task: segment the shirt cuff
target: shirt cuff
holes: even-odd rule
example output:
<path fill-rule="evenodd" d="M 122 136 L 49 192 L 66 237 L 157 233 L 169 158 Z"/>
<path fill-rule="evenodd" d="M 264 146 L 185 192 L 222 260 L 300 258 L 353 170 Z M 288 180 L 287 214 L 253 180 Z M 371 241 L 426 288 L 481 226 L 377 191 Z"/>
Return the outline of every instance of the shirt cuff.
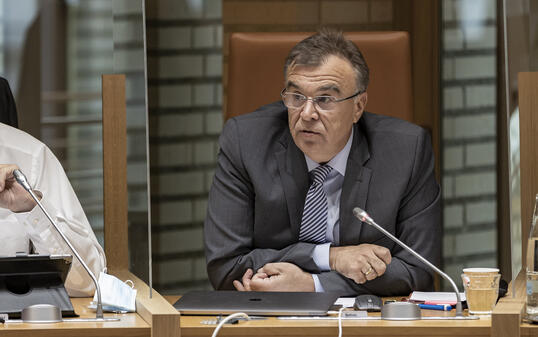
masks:
<path fill-rule="evenodd" d="M 316 292 L 324 292 L 324 289 L 319 280 L 318 275 L 314 274 L 311 274 L 314 281 L 315 289 Z"/>
<path fill-rule="evenodd" d="M 313 260 L 317 266 L 321 271 L 330 271 L 329 257 L 330 251 L 330 247 L 331 243 L 326 243 L 324 244 L 320 244 L 318 245 L 314 248 L 312 256 Z"/>
<path fill-rule="evenodd" d="M 12 212 L 16 218 L 19 223 L 24 224 L 26 220 L 27 221 L 31 222 L 32 221 L 28 219 L 34 218 L 34 220 L 38 217 L 45 217 L 45 216 L 39 206 L 36 204 L 31 210 L 24 212 Z M 39 198 L 40 196 L 40 202 L 43 203 L 43 195 L 40 191 L 34 190 L 34 192 Z"/>
<path fill-rule="evenodd" d="M 37 204 L 31 211 L 22 213 L 14 213 L 18 220 L 22 223 L 32 242 L 38 254 L 72 254 L 68 246 L 64 247 L 63 240 L 53 227 L 49 220 Z M 56 211 L 52 204 L 50 204 L 46 198 L 42 197 L 40 202 L 43 206 L 54 219 Z M 61 226 L 60 229 L 65 230 Z"/>

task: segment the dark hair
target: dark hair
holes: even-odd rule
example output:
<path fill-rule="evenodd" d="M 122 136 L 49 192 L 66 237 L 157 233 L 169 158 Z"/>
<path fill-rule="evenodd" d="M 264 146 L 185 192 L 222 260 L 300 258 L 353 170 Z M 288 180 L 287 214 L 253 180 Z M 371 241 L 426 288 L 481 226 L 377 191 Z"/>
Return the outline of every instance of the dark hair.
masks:
<path fill-rule="evenodd" d="M 350 62 L 356 74 L 357 89 L 360 91 L 366 90 L 369 82 L 369 69 L 363 56 L 358 47 L 351 41 L 345 38 L 342 31 L 335 30 L 330 28 L 322 28 L 319 32 L 303 40 L 293 47 L 286 60 L 284 68 L 284 76 L 287 77 L 287 72 L 290 66 L 301 65 L 319 66 L 326 61 L 329 56 L 333 55 L 338 56 Z"/>

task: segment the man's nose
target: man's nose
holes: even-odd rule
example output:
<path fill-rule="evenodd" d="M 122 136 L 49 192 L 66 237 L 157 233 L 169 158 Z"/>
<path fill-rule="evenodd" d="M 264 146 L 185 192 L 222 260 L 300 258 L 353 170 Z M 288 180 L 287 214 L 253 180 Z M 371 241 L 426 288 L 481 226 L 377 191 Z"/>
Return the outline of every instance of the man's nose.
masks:
<path fill-rule="evenodd" d="M 311 119 L 317 120 L 319 116 L 313 101 L 309 99 L 305 103 L 305 104 L 302 109 L 301 114 L 301 118 L 305 120 L 313 120 Z"/>

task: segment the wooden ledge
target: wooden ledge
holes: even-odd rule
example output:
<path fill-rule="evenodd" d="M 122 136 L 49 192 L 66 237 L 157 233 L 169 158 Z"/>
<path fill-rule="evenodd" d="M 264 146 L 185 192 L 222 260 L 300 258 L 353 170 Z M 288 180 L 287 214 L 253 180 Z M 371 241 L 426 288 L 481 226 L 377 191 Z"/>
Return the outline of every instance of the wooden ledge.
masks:
<path fill-rule="evenodd" d="M 492 316 L 491 337 L 497 337 L 506 336 L 517 337 L 521 337 L 520 326 L 523 313 L 524 314 L 526 298 L 526 293 L 525 289 L 526 285 L 526 273 L 522 270 L 514 281 L 515 283 L 515 295 L 514 297 L 512 291 L 513 287 L 510 283 L 507 295 L 499 300 L 493 311 Z"/>
<path fill-rule="evenodd" d="M 125 270 L 112 270 L 111 273 L 123 281 L 130 280 L 134 281 L 134 286 L 137 291 L 136 302 L 136 311 L 147 323 L 151 325 L 151 336 L 156 337 L 178 337 L 181 335 L 180 330 L 180 314 L 163 296 L 153 289 L 151 300 L 149 297 L 149 286 L 129 271 Z"/>

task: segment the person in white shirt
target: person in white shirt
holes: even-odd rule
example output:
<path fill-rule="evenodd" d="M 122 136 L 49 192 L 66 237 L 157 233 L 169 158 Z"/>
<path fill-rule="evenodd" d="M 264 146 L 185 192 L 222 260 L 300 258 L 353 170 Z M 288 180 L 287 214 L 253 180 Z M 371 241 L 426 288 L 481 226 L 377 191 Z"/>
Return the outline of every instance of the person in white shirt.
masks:
<path fill-rule="evenodd" d="M 0 123 L 0 256 L 13 255 L 18 252 L 29 253 L 31 245 L 38 254 L 69 254 L 74 255 L 46 217 L 27 192 L 15 180 L 12 173 L 18 167 L 25 174 L 30 185 L 41 198 L 41 202 L 96 276 L 106 268 L 105 254 L 98 242 L 78 200 L 59 161 L 46 145 L 22 131 Z M 75 256 L 65 284 L 66 288 L 70 296 L 79 297 L 92 296 L 95 288 L 92 280 Z"/>

